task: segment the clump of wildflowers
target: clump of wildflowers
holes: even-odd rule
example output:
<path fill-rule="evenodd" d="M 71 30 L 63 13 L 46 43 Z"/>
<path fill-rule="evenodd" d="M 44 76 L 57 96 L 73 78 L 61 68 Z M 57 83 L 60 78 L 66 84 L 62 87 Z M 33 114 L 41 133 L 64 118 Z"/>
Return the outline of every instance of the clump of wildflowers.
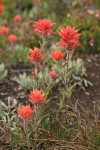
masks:
<path fill-rule="evenodd" d="M 65 57 L 69 55 L 68 51 L 66 52 L 62 52 L 61 50 L 57 49 L 50 53 L 48 53 L 46 54 L 45 47 L 45 43 L 47 43 L 47 38 L 48 34 L 50 35 L 54 33 L 52 29 L 52 25 L 53 25 L 51 21 L 46 19 L 41 19 L 37 21 L 33 26 L 35 30 L 39 35 L 42 39 L 42 42 L 44 42 L 40 44 L 40 48 L 34 47 L 34 49 L 29 50 L 29 53 L 28 60 L 34 64 L 35 70 L 31 74 L 34 78 L 36 83 L 34 87 L 35 90 L 31 91 L 30 92 L 29 96 L 28 101 L 32 103 L 33 107 L 33 110 L 27 109 L 23 107 L 22 108 L 18 113 L 19 114 L 25 118 L 30 118 L 33 112 L 35 112 L 34 117 L 34 138 L 35 142 L 34 144 L 36 150 L 37 145 L 37 141 L 39 125 L 40 125 L 41 119 L 39 111 L 42 112 L 43 110 L 41 109 L 43 105 L 41 105 L 47 98 L 50 93 L 48 92 L 52 92 L 53 85 L 56 83 L 56 78 L 61 82 L 64 88 L 60 89 L 60 91 L 57 97 L 60 96 L 60 92 L 62 93 L 63 101 L 63 103 L 61 98 L 61 102 L 59 104 L 59 113 L 63 106 L 64 101 L 68 96 L 70 97 L 68 89 L 69 87 L 68 82 L 68 78 L 67 72 L 69 68 L 68 64 L 69 60 L 69 57 Z M 61 36 L 61 40 L 59 44 L 58 42 L 58 46 L 63 46 L 67 48 L 69 50 L 71 50 L 76 47 L 80 45 L 78 41 L 80 36 L 81 36 L 76 29 L 69 26 L 65 27 L 67 28 L 62 28 L 61 32 L 58 34 Z M 59 71 L 55 72 L 56 68 L 53 71 L 51 68 L 53 63 L 57 68 Z M 47 60 L 50 60 L 51 63 L 50 66 L 47 66 L 48 63 Z M 41 87 L 43 89 L 41 90 L 36 90 Z M 43 90 L 45 94 L 42 93 L 42 90 Z M 60 71 L 62 72 L 60 74 L 59 70 Z M 25 110 L 25 111 L 23 110 L 24 108 Z M 48 58 L 45 57 L 47 56 Z M 41 66 L 40 64 L 41 62 Z M 60 79 L 59 77 L 60 75 Z M 40 77 L 40 81 L 39 79 Z M 29 110 L 29 114 L 28 112 Z"/>

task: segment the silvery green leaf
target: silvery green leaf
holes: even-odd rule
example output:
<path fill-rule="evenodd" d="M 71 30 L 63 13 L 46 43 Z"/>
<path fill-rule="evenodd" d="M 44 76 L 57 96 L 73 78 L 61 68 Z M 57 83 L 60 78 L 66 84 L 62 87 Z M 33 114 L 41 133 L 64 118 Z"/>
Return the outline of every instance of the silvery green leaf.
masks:
<path fill-rule="evenodd" d="M 3 62 L 1 65 L 0 63 L 0 82 L 4 82 L 3 81 L 7 75 L 7 71 L 8 72 L 5 68 L 5 66 Z"/>

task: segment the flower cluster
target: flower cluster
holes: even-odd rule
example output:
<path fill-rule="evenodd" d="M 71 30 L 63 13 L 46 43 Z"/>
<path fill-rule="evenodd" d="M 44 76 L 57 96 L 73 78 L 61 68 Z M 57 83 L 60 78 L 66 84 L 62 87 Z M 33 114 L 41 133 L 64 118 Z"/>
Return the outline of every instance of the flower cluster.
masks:
<path fill-rule="evenodd" d="M 36 110 L 37 112 L 38 103 L 40 104 L 46 100 L 46 96 L 41 92 L 42 91 L 37 89 L 30 92 L 28 100 L 30 102 L 33 104 L 34 110 L 33 110 L 28 106 L 23 106 L 17 111 L 19 115 L 26 119 L 30 118 L 32 116 L 33 112 L 37 113 Z M 78 40 L 81 35 L 82 34 L 79 34 L 76 29 L 69 26 L 65 27 L 67 28 L 62 28 L 61 32 L 59 34 L 61 37 L 60 43 L 56 44 L 59 46 L 63 46 L 67 48 L 69 50 L 71 50 L 76 47 L 81 45 L 78 42 Z M 37 71 L 33 71 L 32 74 L 32 75 L 36 81 L 37 85 L 38 83 L 38 72 L 42 70 L 41 69 L 41 67 L 37 67 L 40 63 L 44 62 L 44 61 L 46 54 L 47 53 L 40 49 L 43 49 L 41 48 L 34 47 L 34 49 L 29 50 L 29 53 L 28 60 L 34 64 L 36 68 Z M 40 34 L 43 39 L 44 37 L 42 36 L 48 36 L 48 34 L 53 34 L 53 30 L 51 28 L 52 24 L 53 25 L 51 21 L 46 19 L 40 19 L 40 20 L 36 22 L 33 26 L 38 34 Z M 65 55 L 67 55 L 67 53 L 57 49 L 58 50 L 54 50 L 50 55 L 47 55 L 53 63 L 58 62 L 62 60 L 64 60 Z M 56 80 L 57 76 L 58 78 L 59 76 L 54 69 L 49 71 L 49 76 L 54 80 Z M 17 39 L 14 40 L 14 36 L 10 36 L 9 41 L 14 41 Z M 45 70 L 45 68 L 42 68 L 43 69 Z M 15 17 L 16 18 L 18 19 L 19 18 Z M 42 76 L 44 76 L 43 74 Z"/>
<path fill-rule="evenodd" d="M 82 45 L 78 43 L 78 40 L 81 35 L 82 34 L 77 33 L 77 29 L 76 31 L 74 27 L 73 28 L 70 26 L 65 27 L 67 28 L 62 28 L 61 32 L 59 34 L 61 37 L 61 41 L 56 45 L 59 46 L 63 46 L 67 48 L 68 50 L 72 50 L 74 48 L 78 46 L 80 46 Z"/>
<path fill-rule="evenodd" d="M 41 91 L 37 90 L 33 91 L 30 91 L 29 99 L 28 100 L 33 103 L 41 102 L 45 100 L 45 96 L 43 95 Z"/>
<path fill-rule="evenodd" d="M 38 48 L 35 47 L 34 50 L 30 50 L 30 52 L 29 50 L 30 54 L 28 58 L 28 60 L 32 62 L 36 65 L 38 66 L 40 62 L 41 62 L 43 58 L 42 54 L 42 50 Z"/>
<path fill-rule="evenodd" d="M 47 98 L 42 94 L 42 92 L 38 90 L 34 90 L 36 91 L 30 91 L 30 93 L 28 101 L 35 104 L 35 103 L 42 102 Z M 17 113 L 22 117 L 25 119 L 29 119 L 32 115 L 34 112 L 33 108 L 32 110 L 30 106 L 26 105 L 27 106 L 22 105 L 20 109 L 17 110 Z"/>
<path fill-rule="evenodd" d="M 32 115 L 34 111 L 35 110 L 32 110 L 30 106 L 26 105 L 27 106 L 22 105 L 21 108 L 20 107 L 17 111 L 17 113 L 25 119 L 29 119 Z"/>
<path fill-rule="evenodd" d="M 20 15 L 16 15 L 13 20 L 17 23 L 20 23 L 22 21 L 22 17 Z"/>
<path fill-rule="evenodd" d="M 49 73 L 51 77 L 51 78 L 55 78 L 59 75 L 53 70 L 49 71 Z"/>
<path fill-rule="evenodd" d="M 5 35 L 7 35 L 9 33 L 9 29 L 6 27 L 2 27 L 0 30 L 0 34 Z"/>
<path fill-rule="evenodd" d="M 33 26 L 40 35 L 44 35 L 53 34 L 54 33 L 52 29 L 51 28 L 52 24 L 53 25 L 51 21 L 46 19 L 40 19 L 40 20 L 33 25 Z"/>
<path fill-rule="evenodd" d="M 12 43 L 17 41 L 17 39 L 16 35 L 11 35 L 9 36 L 8 37 L 8 41 Z"/>
<path fill-rule="evenodd" d="M 54 50 L 56 51 L 52 52 L 50 57 L 54 60 L 57 61 L 59 61 L 63 59 L 65 55 L 65 53 L 63 53 L 59 50 Z"/>
<path fill-rule="evenodd" d="M 32 103 L 36 103 L 44 101 L 46 98 L 41 92 L 42 91 L 36 90 L 34 91 L 30 91 L 30 93 L 28 101 Z M 17 110 L 17 113 L 22 117 L 25 119 L 27 119 L 31 118 L 31 117 L 33 114 L 34 110 L 33 109 L 32 110 L 30 106 L 26 105 L 27 106 L 22 105 L 20 109 Z"/>

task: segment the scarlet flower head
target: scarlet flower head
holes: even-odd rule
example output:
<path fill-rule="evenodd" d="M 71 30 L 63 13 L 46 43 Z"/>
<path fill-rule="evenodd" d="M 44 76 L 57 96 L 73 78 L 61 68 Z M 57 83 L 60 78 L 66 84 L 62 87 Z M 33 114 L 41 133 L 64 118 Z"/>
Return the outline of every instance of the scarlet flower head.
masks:
<path fill-rule="evenodd" d="M 37 74 L 34 72 L 31 73 L 34 78 L 37 78 Z"/>
<path fill-rule="evenodd" d="M 4 9 L 3 5 L 1 3 L 0 5 L 0 15 L 1 15 Z"/>
<path fill-rule="evenodd" d="M 63 53 L 59 50 L 54 50 L 56 51 L 52 52 L 50 57 L 54 60 L 57 61 L 59 61 L 63 59 L 65 55 L 65 53 Z"/>
<path fill-rule="evenodd" d="M 22 17 L 20 15 L 16 15 L 13 20 L 18 23 L 20 23 L 22 21 Z"/>
<path fill-rule="evenodd" d="M 41 102 L 45 100 L 45 96 L 40 92 L 42 91 L 36 90 L 34 91 L 30 91 L 29 100 L 30 102 L 34 103 Z"/>
<path fill-rule="evenodd" d="M 78 46 L 80 46 L 82 45 L 78 43 L 78 40 L 81 35 L 82 34 L 79 34 L 75 28 L 70 26 L 65 27 L 67 28 L 62 28 L 61 32 L 59 32 L 59 34 L 61 37 L 60 43 L 57 44 L 57 46 L 63 46 L 67 48 L 68 50 L 72 50 L 74 48 Z"/>
<path fill-rule="evenodd" d="M 26 106 L 22 105 L 20 109 L 17 110 L 17 113 L 25 119 L 29 119 L 32 115 L 34 111 L 35 110 L 31 109 L 31 107 L 27 105 Z"/>
<path fill-rule="evenodd" d="M 54 33 L 52 29 L 51 28 L 52 24 L 53 25 L 51 21 L 46 19 L 42 19 L 38 20 L 35 24 L 34 26 L 33 24 L 33 26 L 40 35 L 44 35 L 53 34 Z"/>
<path fill-rule="evenodd" d="M 28 58 L 28 60 L 32 62 L 36 65 L 37 65 L 41 62 L 43 58 L 42 54 L 42 50 L 38 48 L 35 47 L 34 50 L 30 50 L 30 54 Z"/>
<path fill-rule="evenodd" d="M 11 35 L 9 36 L 8 37 L 8 41 L 12 43 L 17 41 L 17 39 L 16 35 Z"/>
<path fill-rule="evenodd" d="M 0 30 L 0 34 L 5 35 L 7 35 L 9 33 L 9 29 L 6 27 L 2 27 Z"/>
<path fill-rule="evenodd" d="M 53 70 L 49 71 L 49 73 L 51 77 L 51 78 L 55 78 L 59 75 Z"/>

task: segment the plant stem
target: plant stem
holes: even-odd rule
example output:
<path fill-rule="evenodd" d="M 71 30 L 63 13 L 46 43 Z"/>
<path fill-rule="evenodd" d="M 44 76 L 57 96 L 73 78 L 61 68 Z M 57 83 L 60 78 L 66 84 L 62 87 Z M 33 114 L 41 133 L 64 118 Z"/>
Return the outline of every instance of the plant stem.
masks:
<path fill-rule="evenodd" d="M 38 88 L 38 79 L 34 80 L 36 81 L 36 88 Z M 36 66 L 36 74 L 38 78 L 38 68 Z"/>
<path fill-rule="evenodd" d="M 38 122 L 37 124 L 38 120 L 37 121 L 38 118 L 37 117 L 38 113 L 37 115 L 37 110 L 38 104 L 36 105 L 34 105 L 35 115 L 35 136 L 34 134 L 35 142 L 35 150 L 37 149 L 37 137 L 38 133 L 37 135 L 38 126 Z"/>
<path fill-rule="evenodd" d="M 30 145 L 28 133 L 28 120 L 26 119 L 24 119 L 24 129 L 26 141 L 26 145 L 28 146 L 28 150 L 30 150 Z"/>

